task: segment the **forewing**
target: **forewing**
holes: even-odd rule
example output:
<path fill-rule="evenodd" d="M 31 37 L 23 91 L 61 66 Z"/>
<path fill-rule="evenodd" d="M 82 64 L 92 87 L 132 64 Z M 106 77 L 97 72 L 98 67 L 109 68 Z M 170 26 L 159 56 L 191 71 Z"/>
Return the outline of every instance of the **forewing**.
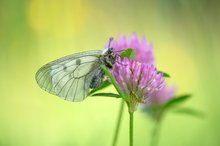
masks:
<path fill-rule="evenodd" d="M 84 100 L 87 96 L 89 91 L 89 86 L 93 76 L 97 73 L 99 65 L 99 60 L 98 60 L 102 51 L 89 51 L 87 52 L 86 52 L 70 55 L 59 59 L 45 65 L 38 70 L 36 74 L 36 78 L 37 82 L 41 88 L 50 93 L 58 96 L 66 100 L 71 101 L 80 101 Z"/>

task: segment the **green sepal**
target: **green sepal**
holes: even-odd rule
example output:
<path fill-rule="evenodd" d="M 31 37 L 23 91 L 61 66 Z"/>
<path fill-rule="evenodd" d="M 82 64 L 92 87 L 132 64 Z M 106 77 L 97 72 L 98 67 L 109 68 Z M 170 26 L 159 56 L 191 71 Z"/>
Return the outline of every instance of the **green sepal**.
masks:
<path fill-rule="evenodd" d="M 171 76 L 167 73 L 163 71 L 158 71 L 158 73 L 163 73 L 163 77 L 170 78 Z"/>

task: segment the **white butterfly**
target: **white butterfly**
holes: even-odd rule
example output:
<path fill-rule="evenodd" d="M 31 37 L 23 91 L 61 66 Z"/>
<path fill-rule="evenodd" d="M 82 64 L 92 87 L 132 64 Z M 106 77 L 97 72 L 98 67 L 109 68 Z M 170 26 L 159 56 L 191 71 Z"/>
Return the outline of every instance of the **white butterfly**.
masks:
<path fill-rule="evenodd" d="M 100 65 L 104 64 L 107 68 L 111 69 L 115 61 L 116 56 L 113 48 L 109 48 L 103 51 L 98 50 L 79 53 L 67 56 L 64 57 L 51 62 L 43 66 L 37 71 L 36 76 L 36 80 L 39 86 L 46 91 L 50 93 L 58 96 L 65 100 L 72 101 L 82 101 L 88 96 L 89 90 L 98 87 L 102 83 L 104 76 L 104 72 Z"/>

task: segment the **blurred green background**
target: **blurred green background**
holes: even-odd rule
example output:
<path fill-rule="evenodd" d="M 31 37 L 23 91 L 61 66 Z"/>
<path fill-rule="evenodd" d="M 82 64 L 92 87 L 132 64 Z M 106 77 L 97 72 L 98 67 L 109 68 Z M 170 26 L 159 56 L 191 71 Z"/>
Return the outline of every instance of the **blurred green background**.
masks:
<path fill-rule="evenodd" d="M 109 146 L 111 143 L 119 106 L 119 100 L 110 98 L 88 98 L 84 101 L 78 103 L 68 102 L 47 93 L 39 88 L 35 80 L 35 73 L 40 67 L 48 62 L 66 55 L 88 50 L 102 49 L 110 36 L 117 38 L 119 32 L 129 36 L 136 31 L 140 37 L 144 35 L 153 45 L 155 49 L 156 62 L 159 69 L 168 72 L 172 77 L 169 82 L 178 86 L 178 93 L 191 93 L 195 96 L 183 106 L 191 107 L 205 112 L 205 117 L 202 119 L 169 113 L 164 120 L 162 126 L 159 145 L 164 146 L 220 146 L 220 123 L 220 100 L 219 96 L 220 78 L 219 58 L 220 54 L 219 46 L 220 22 L 220 0 L 146 0 L 139 1 L 125 0 L 113 0 L 109 1 L 95 0 L 91 1 L 85 0 L 0 0 L 0 64 L 1 70 L 0 91 L 0 146 L 7 146 Z M 135 146 L 148 145 L 153 124 L 151 120 L 139 112 L 135 112 Z M 126 109 L 118 145 L 128 145 L 128 118 Z"/>

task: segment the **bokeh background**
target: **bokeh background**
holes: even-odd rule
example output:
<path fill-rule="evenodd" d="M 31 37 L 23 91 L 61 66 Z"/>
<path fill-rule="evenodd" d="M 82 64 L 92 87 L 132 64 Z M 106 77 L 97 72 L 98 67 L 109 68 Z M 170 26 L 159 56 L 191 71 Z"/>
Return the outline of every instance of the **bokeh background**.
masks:
<path fill-rule="evenodd" d="M 84 101 L 78 103 L 68 102 L 47 93 L 40 89 L 35 80 L 35 73 L 40 67 L 48 62 L 66 55 L 88 50 L 102 49 L 110 36 L 117 38 L 119 33 L 129 36 L 135 31 L 140 37 L 145 36 L 153 44 L 158 68 L 171 74 L 170 84 L 175 84 L 178 88 L 178 93 L 191 93 L 195 96 L 183 106 L 198 109 L 205 114 L 204 118 L 197 118 L 189 116 L 169 113 L 164 120 L 162 126 L 159 145 L 166 146 L 220 146 L 220 123 L 220 100 L 219 96 L 220 78 L 219 58 L 220 54 L 219 46 L 220 22 L 220 1 L 216 0 L 144 0 L 140 1 L 124 0 L 113 0 L 109 1 L 95 0 L 91 1 L 86 0 L 0 0 L 0 126 L 0 146 L 103 146 L 107 146 L 111 144 L 120 101 L 112 98 L 88 98 Z M 154 123 L 139 111 L 135 113 L 135 146 L 149 145 L 151 131 Z M 118 145 L 128 145 L 128 117 L 125 109 Z"/>

